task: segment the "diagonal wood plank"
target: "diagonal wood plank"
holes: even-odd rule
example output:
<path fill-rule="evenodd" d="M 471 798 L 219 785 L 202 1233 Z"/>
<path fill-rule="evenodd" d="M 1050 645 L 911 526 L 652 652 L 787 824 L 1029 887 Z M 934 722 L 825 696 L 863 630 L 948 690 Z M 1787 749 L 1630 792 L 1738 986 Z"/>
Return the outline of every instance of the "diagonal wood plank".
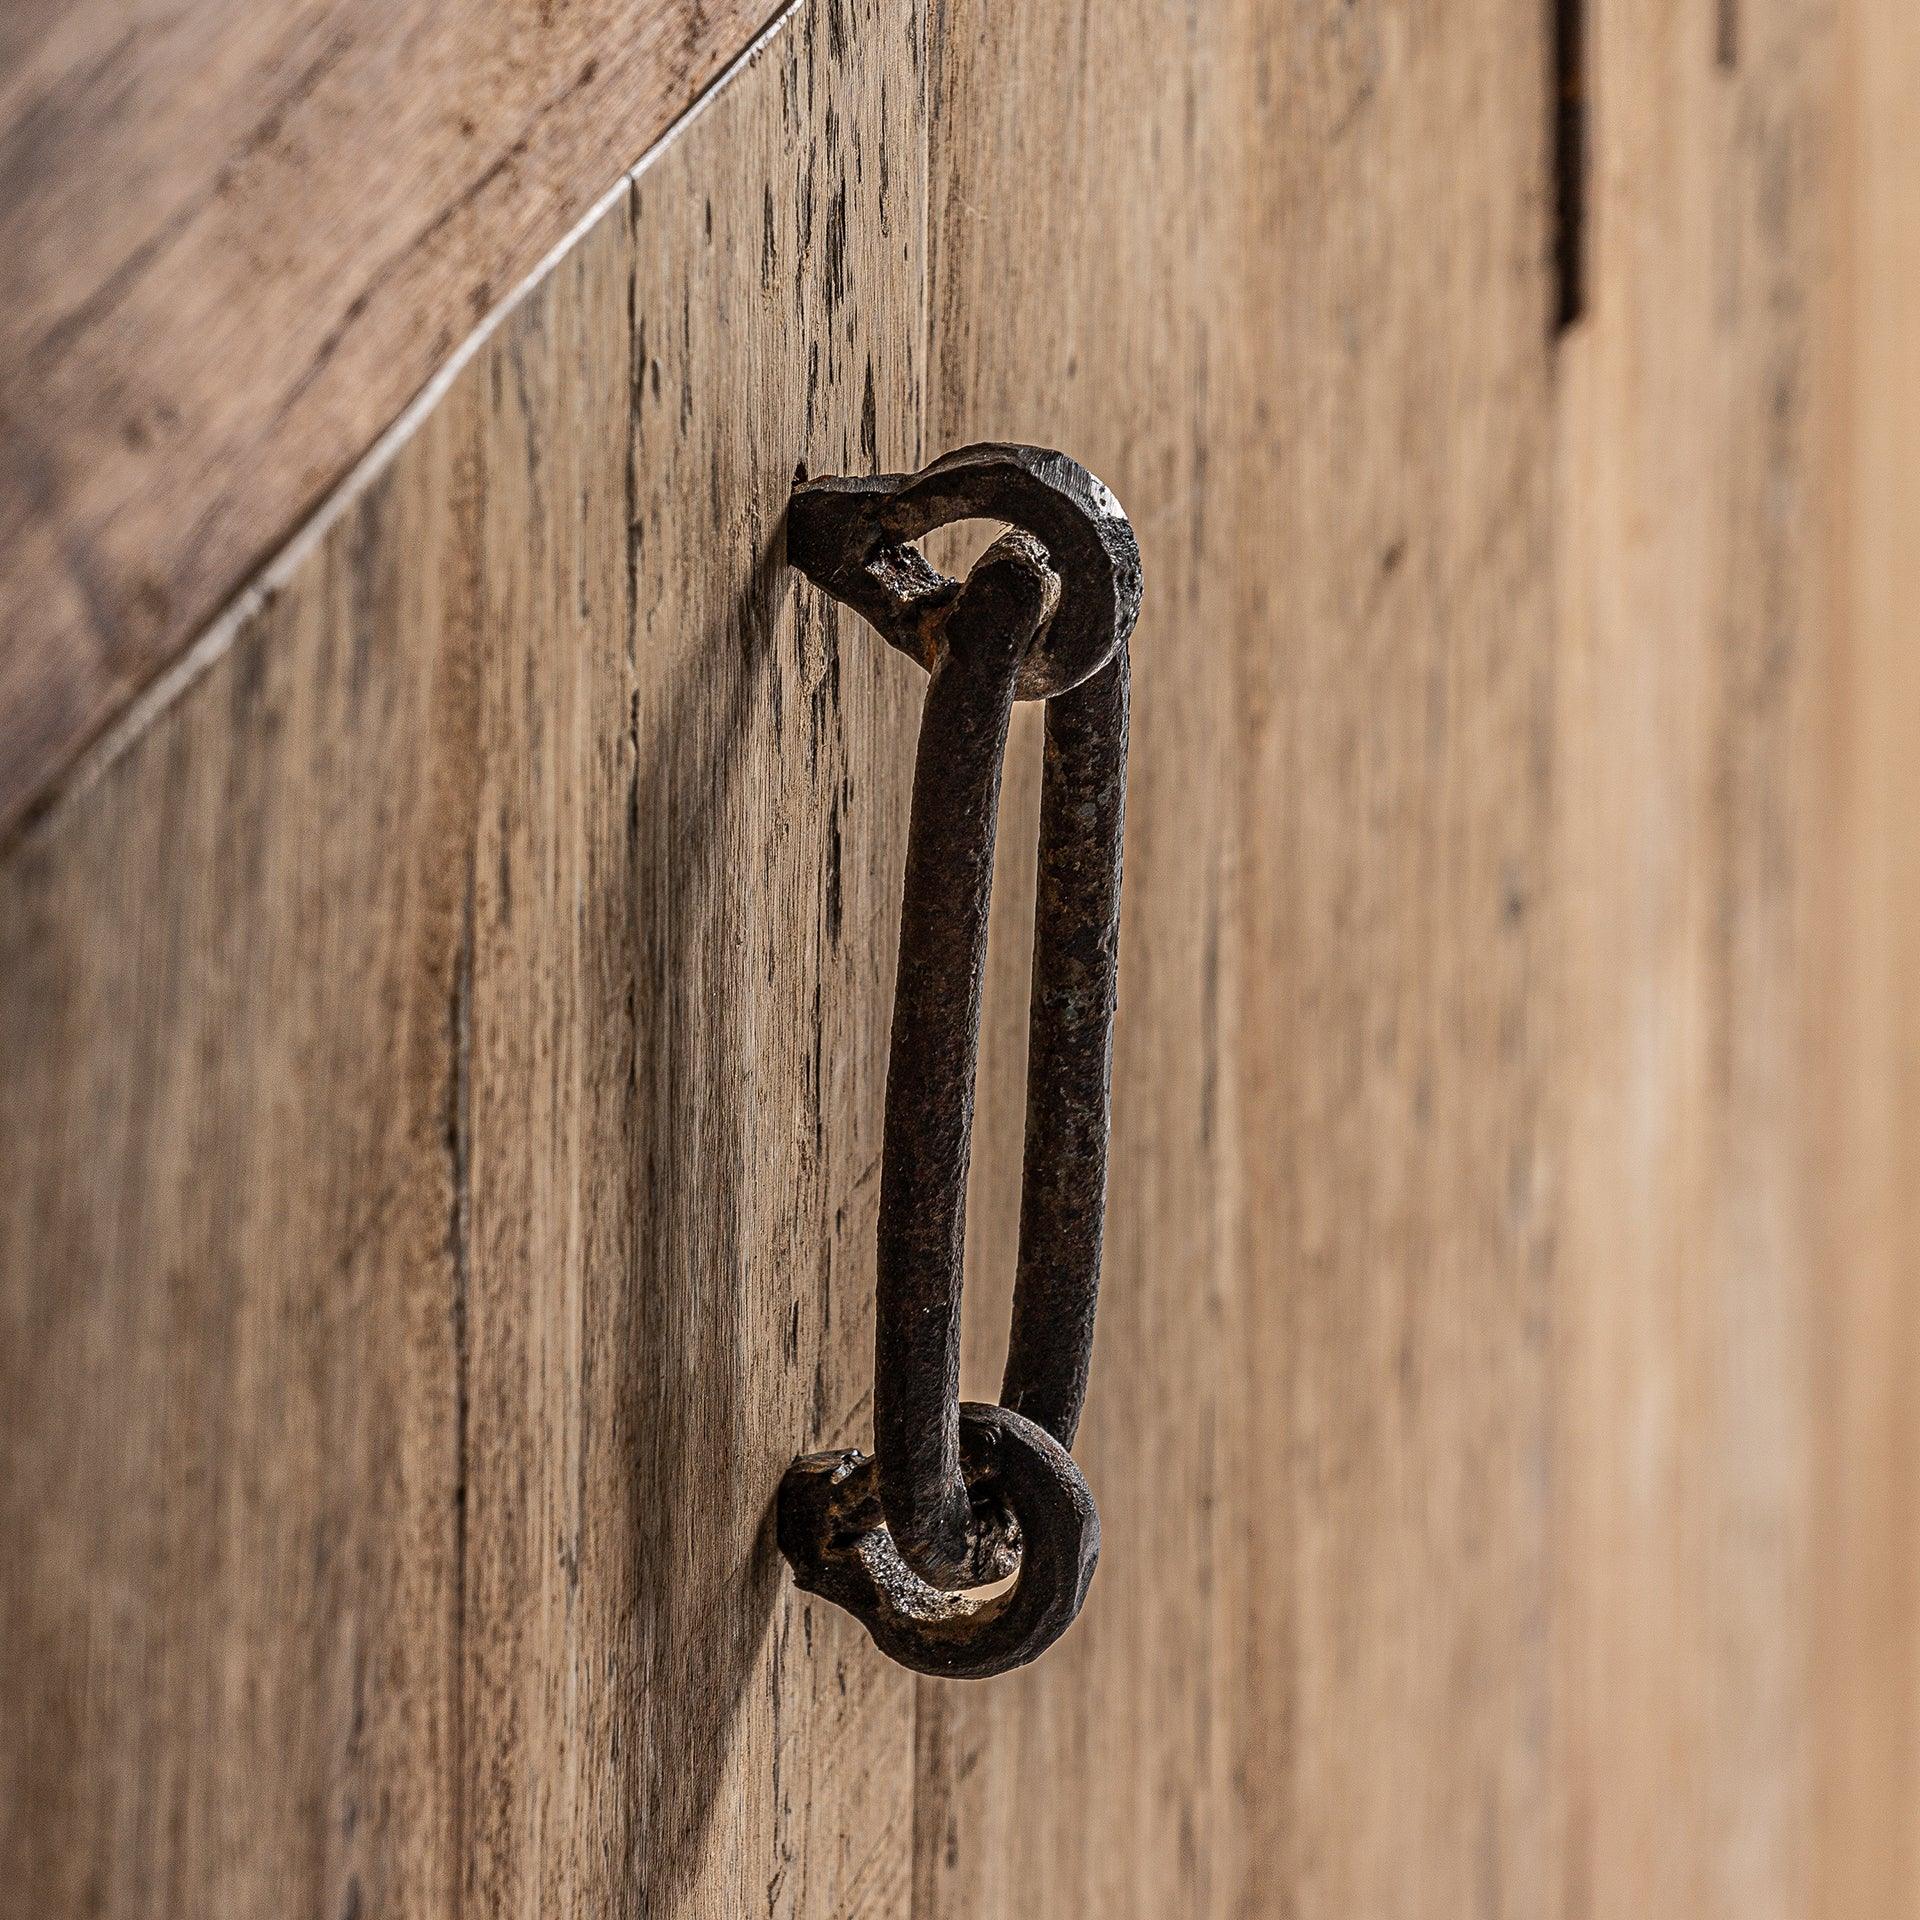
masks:
<path fill-rule="evenodd" d="M 499 0 L 158 0 L 52 5 L 30 0 L 0 21 L 0 834 L 191 638 L 334 486 L 465 337 L 696 97 L 774 11 L 773 0 L 601 0 L 536 8 Z"/>

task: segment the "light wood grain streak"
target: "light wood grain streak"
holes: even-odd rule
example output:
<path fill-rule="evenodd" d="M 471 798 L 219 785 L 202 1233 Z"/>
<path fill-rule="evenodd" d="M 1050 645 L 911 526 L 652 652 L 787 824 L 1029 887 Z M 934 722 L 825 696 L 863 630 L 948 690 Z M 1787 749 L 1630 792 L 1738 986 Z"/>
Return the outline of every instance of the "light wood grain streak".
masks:
<path fill-rule="evenodd" d="M 1840 263 L 1824 313 L 1837 330 L 1844 369 L 1827 523 L 1834 538 L 1836 650 L 1824 743 L 1831 810 L 1818 821 L 1821 943 L 1809 1019 L 1825 1082 L 1809 1119 L 1821 1170 L 1812 1362 L 1821 1419 L 1813 1510 L 1813 1680 L 1818 1803 L 1809 1911 L 1825 1920 L 1920 1911 L 1920 1423 L 1912 1386 L 1920 1374 L 1920 804 L 1914 746 L 1920 739 L 1920 468 L 1920 337 L 1912 318 L 1920 303 L 1920 14 L 1896 0 L 1853 0 L 1840 10 L 1840 82 L 1834 128 Z"/>

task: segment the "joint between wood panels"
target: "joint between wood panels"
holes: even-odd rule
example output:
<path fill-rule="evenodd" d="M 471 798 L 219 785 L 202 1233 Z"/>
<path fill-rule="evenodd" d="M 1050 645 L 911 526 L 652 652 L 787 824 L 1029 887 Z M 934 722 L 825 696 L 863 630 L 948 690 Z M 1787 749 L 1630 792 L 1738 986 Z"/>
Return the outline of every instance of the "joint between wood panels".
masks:
<path fill-rule="evenodd" d="M 1589 146 L 1588 37 L 1587 0 L 1547 0 L 1551 10 L 1550 36 L 1552 71 L 1552 159 L 1553 253 L 1555 288 L 1554 330 L 1562 334 L 1580 321 L 1586 309 Z"/>

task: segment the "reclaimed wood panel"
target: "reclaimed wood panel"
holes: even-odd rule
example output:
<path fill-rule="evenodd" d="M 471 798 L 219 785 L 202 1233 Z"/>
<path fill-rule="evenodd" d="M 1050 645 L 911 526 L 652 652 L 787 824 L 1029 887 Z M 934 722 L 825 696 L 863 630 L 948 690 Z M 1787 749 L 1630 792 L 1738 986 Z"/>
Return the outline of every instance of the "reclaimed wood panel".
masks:
<path fill-rule="evenodd" d="M 772 0 L 600 0 L 534 7 L 503 0 L 142 0 L 139 5 L 31 3 L 0 21 L 0 832 L 184 646 L 332 488 L 458 345 L 688 105 L 772 12 Z"/>
<path fill-rule="evenodd" d="M 1846 373 L 1829 466 L 1829 524 L 1835 537 L 1833 685 L 1824 719 L 1829 783 L 1814 918 L 1823 945 L 1810 1017 L 1823 1068 L 1814 1129 L 1825 1150 L 1814 1224 L 1818 1243 L 1811 1355 L 1821 1418 L 1811 1494 L 1815 1819 L 1809 1910 L 1823 1920 L 1920 1911 L 1920 1425 L 1911 1384 L 1920 1376 L 1920 853 L 1920 646 L 1920 329 L 1920 13 L 1896 0 L 1856 0 L 1839 12 L 1838 91 L 1833 129 L 1838 267 L 1824 303 Z"/>
<path fill-rule="evenodd" d="M 563 1912 L 897 1914 L 911 1865 L 912 1682 L 780 1575 L 768 1503 L 793 1451 L 856 1430 L 870 1381 L 870 1255 L 890 970 L 918 673 L 785 571 L 779 530 L 793 470 L 919 459 L 924 211 L 921 21 L 911 4 L 802 5 L 480 345 L 448 389 L 249 597 L 164 712 L 25 832 L 0 874 L 0 1762 L 0 1907 L 17 1914 Z"/>
<path fill-rule="evenodd" d="M 1904 1914 L 1920 1899 L 1913 1839 L 1920 1746 L 1912 1369 L 1914 848 L 1912 617 L 1912 109 L 1920 46 L 1885 0 L 1567 6 L 1537 41 L 1492 10 L 1346 9 L 1295 15 L 1060 7 L 1013 25 L 951 0 L 933 131 L 934 442 L 1008 430 L 1064 439 L 1112 480 L 1140 526 L 1151 588 L 1140 639 L 1109 1280 L 1083 1455 L 1107 1517 L 1104 1585 L 1055 1662 L 986 1698 L 921 1687 L 915 1912 L 963 1915 L 1034 1899 L 1070 1912 Z M 976 1390 L 994 1379 L 1013 1241 L 1025 897 L 999 901 L 969 1365 Z M 1009 786 L 1009 834 L 1030 835 L 1032 770 Z"/>
<path fill-rule="evenodd" d="M 1919 39 L 1897 0 L 1599 0 L 1530 17 L 1467 6 L 806 0 L 579 235 L 196 650 L 190 670 L 22 826 L 0 860 L 0 1912 L 879 1914 L 1880 1917 L 1920 1902 L 1913 1246 L 1920 1179 L 1914 604 Z M 910 1680 L 779 1567 L 766 1506 L 794 1449 L 868 1439 L 873 1234 L 888 997 L 919 673 L 783 569 L 778 524 L 792 471 L 889 467 L 986 433 L 1059 442 L 1114 483 L 1144 544 L 1106 1291 L 1081 1451 L 1107 1536 L 1086 1616 L 1038 1667 L 984 1686 Z M 1013 1270 L 1039 716 L 1022 709 L 1004 794 L 969 1251 L 968 1385 L 994 1392 Z"/>
<path fill-rule="evenodd" d="M 1551 1222 L 1546 1199 L 1553 977 L 1541 958 L 1552 814 L 1552 430 L 1545 21 L 1501 7 L 1273 9 L 1135 4 L 1021 10 L 953 0 L 936 13 L 930 440 L 1016 433 L 1068 445 L 1113 484 L 1139 528 L 1149 580 L 1135 682 L 1109 1250 L 1091 1399 L 1078 1450 L 1103 1510 L 1103 1564 L 1082 1622 L 1049 1660 L 986 1691 L 921 1684 L 915 1913 L 1442 1914 L 1545 1911 L 1551 1886 L 1546 1533 Z M 1012 1268 L 1024 894 L 1002 895 L 968 1335 L 975 1388 L 994 1380 Z M 1009 794 L 1009 836 L 1030 840 L 1031 778 Z"/>
<path fill-rule="evenodd" d="M 1565 1912 L 1573 1919 L 1910 1913 L 1920 1897 L 1914 1871 L 1913 1511 L 1903 1486 L 1917 1429 L 1894 1401 L 1912 1359 L 1911 1138 L 1899 1116 L 1916 1083 L 1893 971 L 1912 950 L 1914 785 L 1885 729 L 1912 725 L 1911 604 L 1895 613 L 1912 521 L 1881 421 L 1911 420 L 1916 388 L 1891 210 L 1911 184 L 1845 81 L 1844 41 L 1897 42 L 1900 6 L 1741 0 L 1737 8 L 1623 1 L 1592 15 L 1589 309 L 1562 350 L 1556 864 L 1562 900 L 1556 1549 Z M 1890 99 L 1920 76 L 1909 42 L 1904 69 L 1888 45 Z"/>

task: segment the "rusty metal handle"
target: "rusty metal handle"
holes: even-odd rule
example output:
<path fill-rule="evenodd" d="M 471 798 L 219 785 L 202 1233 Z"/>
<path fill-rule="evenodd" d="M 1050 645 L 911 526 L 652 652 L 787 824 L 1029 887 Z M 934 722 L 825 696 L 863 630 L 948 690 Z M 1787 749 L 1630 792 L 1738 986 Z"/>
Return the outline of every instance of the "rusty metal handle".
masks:
<path fill-rule="evenodd" d="M 799 1584 L 853 1611 L 888 1655 L 921 1672 L 979 1678 L 1035 1659 L 1078 1615 L 1098 1556 L 1098 1512 L 1069 1451 L 1087 1387 L 1097 1295 L 1105 1193 L 1127 727 L 1128 643 L 1142 597 L 1138 544 L 1112 493 L 1076 462 L 1042 449 L 987 444 L 954 452 L 916 474 L 798 484 L 788 516 L 788 560 L 928 669 L 904 887 L 878 1226 L 874 1459 L 846 1449 L 800 1456 L 781 1483 L 777 1536 Z M 1011 707 L 1016 697 L 1047 700 L 1020 1240 L 1009 1357 L 999 1407 L 957 1401 L 966 1184 L 998 796 Z M 912 543 L 938 526 L 970 517 L 1010 523 L 961 584 L 937 573 Z M 967 1591 L 1013 1574 L 1012 1588 L 982 1600 Z"/>

